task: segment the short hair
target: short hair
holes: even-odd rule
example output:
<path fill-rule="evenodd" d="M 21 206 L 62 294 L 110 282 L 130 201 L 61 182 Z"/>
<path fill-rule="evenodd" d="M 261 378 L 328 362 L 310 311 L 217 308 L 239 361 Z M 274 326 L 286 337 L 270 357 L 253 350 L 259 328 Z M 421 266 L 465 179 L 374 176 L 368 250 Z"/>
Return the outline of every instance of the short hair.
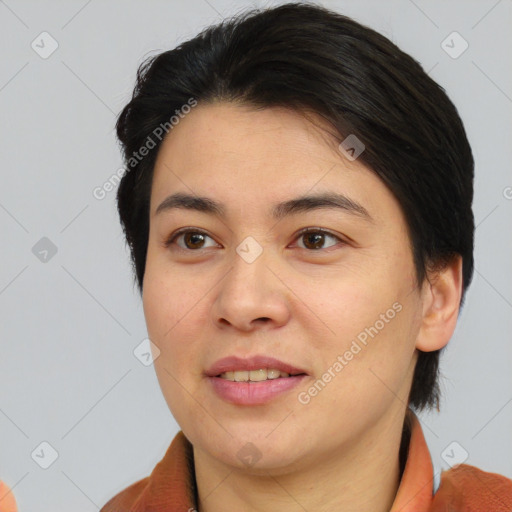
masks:
<path fill-rule="evenodd" d="M 149 232 L 149 205 L 154 164 L 163 138 L 154 140 L 155 128 L 168 125 L 169 118 L 192 98 L 201 103 L 224 101 L 256 108 L 286 107 L 302 114 L 313 112 L 329 122 L 341 140 L 354 134 L 366 147 L 357 159 L 377 175 L 398 201 L 406 220 L 418 285 L 428 278 L 428 271 L 441 269 L 458 255 L 462 256 L 462 304 L 473 274 L 474 220 L 472 209 L 474 169 L 473 155 L 458 111 L 441 86 L 431 79 L 418 62 L 381 34 L 345 16 L 320 6 L 293 2 L 271 8 L 250 10 L 205 29 L 195 37 L 168 51 L 149 57 L 139 66 L 132 98 L 118 116 L 116 128 L 124 159 L 131 169 L 123 175 L 117 193 L 118 212 L 131 255 L 135 279 L 142 294 Z M 409 396 L 409 405 L 417 409 L 439 407 L 439 349 L 431 352 L 420 351 Z M 142 160 L 132 156 L 147 142 L 149 136 L 155 146 Z"/>

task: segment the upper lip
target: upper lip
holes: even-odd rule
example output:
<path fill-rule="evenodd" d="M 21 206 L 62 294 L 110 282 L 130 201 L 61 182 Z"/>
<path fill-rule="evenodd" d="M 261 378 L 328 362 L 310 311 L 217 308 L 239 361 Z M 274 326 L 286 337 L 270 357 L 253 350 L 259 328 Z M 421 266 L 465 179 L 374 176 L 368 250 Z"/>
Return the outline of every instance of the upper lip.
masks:
<path fill-rule="evenodd" d="M 272 357 L 261 355 L 254 355 L 254 356 L 242 358 L 235 356 L 230 356 L 218 360 L 204 373 L 210 377 L 214 377 L 229 371 L 248 371 L 262 369 L 266 368 L 275 369 L 291 374 L 291 375 L 306 374 L 306 371 Z"/>

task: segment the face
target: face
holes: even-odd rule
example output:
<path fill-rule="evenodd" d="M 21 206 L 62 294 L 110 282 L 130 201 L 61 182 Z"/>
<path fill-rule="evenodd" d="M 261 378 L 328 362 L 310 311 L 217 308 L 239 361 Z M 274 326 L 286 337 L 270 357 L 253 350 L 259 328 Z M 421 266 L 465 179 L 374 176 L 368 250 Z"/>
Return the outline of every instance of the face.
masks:
<path fill-rule="evenodd" d="M 421 320 L 422 296 L 417 286 L 406 222 L 397 201 L 376 175 L 340 151 L 324 120 L 279 108 L 257 110 L 226 103 L 199 105 L 176 125 L 161 146 L 154 171 L 150 207 L 150 229 L 143 289 L 143 304 L 149 337 L 160 352 L 154 364 L 162 392 L 174 417 L 198 454 L 222 464 L 254 471 L 284 471 L 359 448 L 399 418 L 407 402 L 416 355 L 415 342 Z M 171 201 L 165 199 L 177 194 L 208 198 L 211 202 Z M 339 201 L 338 207 L 319 198 L 327 193 Z M 305 196 L 315 196 L 317 200 L 293 202 Z M 213 201 L 219 208 L 212 212 Z"/>

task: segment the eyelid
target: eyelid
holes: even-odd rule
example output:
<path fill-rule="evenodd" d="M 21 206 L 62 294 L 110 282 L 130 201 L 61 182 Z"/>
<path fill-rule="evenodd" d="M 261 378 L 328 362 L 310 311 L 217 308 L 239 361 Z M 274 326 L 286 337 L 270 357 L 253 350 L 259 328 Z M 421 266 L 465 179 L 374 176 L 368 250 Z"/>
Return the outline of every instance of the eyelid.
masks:
<path fill-rule="evenodd" d="M 214 240 L 212 236 L 202 229 L 191 227 L 184 227 L 171 234 L 164 242 L 164 246 L 167 248 L 173 244 L 178 237 L 188 232 L 204 235 Z M 309 227 L 303 228 L 295 234 L 293 240 L 296 240 L 306 233 L 319 233 L 330 236 L 336 239 L 344 245 L 348 243 L 345 239 L 327 229 L 319 227 Z M 303 249 L 310 253 L 320 252 L 325 252 L 335 246 L 332 246 L 325 249 L 311 250 Z M 188 252 L 199 252 L 203 249 L 192 250 L 190 249 L 184 249 L 178 246 L 178 249 Z"/>

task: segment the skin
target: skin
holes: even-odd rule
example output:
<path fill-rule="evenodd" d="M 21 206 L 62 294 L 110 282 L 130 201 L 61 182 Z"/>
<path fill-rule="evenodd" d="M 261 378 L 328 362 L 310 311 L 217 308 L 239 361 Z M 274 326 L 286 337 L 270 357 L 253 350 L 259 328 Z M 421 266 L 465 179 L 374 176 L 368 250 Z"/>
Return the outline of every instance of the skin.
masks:
<path fill-rule="evenodd" d="M 351 162 L 337 148 L 340 141 L 323 119 L 280 108 L 258 110 L 223 102 L 199 105 L 176 125 L 161 146 L 155 166 L 150 205 L 150 229 L 143 292 L 143 306 L 150 339 L 161 351 L 154 368 L 170 411 L 193 446 L 200 512 L 233 511 L 390 511 L 399 483 L 398 454 L 404 417 L 418 350 L 435 350 L 447 344 L 454 330 L 459 308 L 462 282 L 460 257 L 418 287 L 405 219 L 397 201 L 376 175 L 357 160 Z M 203 372 L 219 359 L 231 355 L 246 356 L 265 353 L 306 370 L 309 375 L 299 386 L 264 405 L 244 406 L 228 403 L 215 394 Z M 273 204 L 305 194 L 336 190 L 364 206 L 372 220 L 342 210 L 324 209 L 294 215 L 276 222 L 268 215 Z M 299 402 L 296 395 L 312 386 L 365 329 L 373 325 L 397 302 L 402 308 L 307 405 Z M 178 208 L 154 215 L 158 204 L 175 191 L 210 197 L 224 204 L 228 213 L 223 219 L 201 212 Z M 264 251 L 253 263 L 247 263 L 235 250 L 248 235 L 254 238 Z M 310 237 L 296 235 L 305 227 L 326 229 L 341 240 L 326 235 L 315 251 Z M 261 458 L 253 465 L 246 465 L 236 454 L 247 442 L 253 443 Z M 183 235 L 168 247 L 164 241 L 183 226 L 206 235 L 191 242 Z"/>

